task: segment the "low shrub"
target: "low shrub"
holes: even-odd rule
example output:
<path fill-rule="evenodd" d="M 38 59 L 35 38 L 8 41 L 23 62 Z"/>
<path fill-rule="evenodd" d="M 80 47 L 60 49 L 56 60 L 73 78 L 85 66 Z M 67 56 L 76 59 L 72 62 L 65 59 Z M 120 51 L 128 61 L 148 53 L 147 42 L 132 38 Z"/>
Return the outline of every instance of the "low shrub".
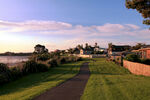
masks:
<path fill-rule="evenodd" d="M 66 57 L 66 60 L 68 63 L 73 61 L 73 58 L 71 57 Z"/>
<path fill-rule="evenodd" d="M 50 67 L 57 67 L 58 65 L 57 59 L 50 59 L 52 60 L 47 63 L 50 64 Z"/>
<path fill-rule="evenodd" d="M 150 59 L 143 59 L 142 58 L 141 63 L 145 64 L 150 65 Z"/>
<path fill-rule="evenodd" d="M 38 72 L 37 65 L 37 63 L 36 62 L 31 60 L 32 61 L 27 61 L 23 66 L 22 70 L 23 74 L 33 73 Z"/>
<path fill-rule="evenodd" d="M 140 57 L 138 55 L 134 54 L 129 54 L 125 57 L 125 61 L 126 60 L 134 62 L 141 62 Z"/>
<path fill-rule="evenodd" d="M 61 65 L 62 64 L 67 63 L 66 59 L 68 59 L 66 57 L 61 57 L 59 60 Z"/>
<path fill-rule="evenodd" d="M 49 63 L 51 67 L 56 67 L 60 64 L 63 64 L 72 62 L 81 61 L 83 59 L 80 57 L 76 57 L 72 56 L 68 57 L 64 56 L 65 57 L 61 56 L 63 57 L 53 57 L 55 58 L 51 59 L 51 61 L 49 61 L 48 65 Z"/>
<path fill-rule="evenodd" d="M 69 62 L 76 62 L 78 59 L 78 57 L 70 56 L 69 58 L 68 56 Z"/>
<path fill-rule="evenodd" d="M 4 84 L 5 83 L 10 81 L 6 75 L 4 74 L 0 74 L 0 85 Z"/>
<path fill-rule="evenodd" d="M 27 61 L 23 66 L 22 70 L 23 74 L 27 74 L 31 73 L 42 72 L 48 71 L 48 66 L 44 64 L 35 62 L 36 61 Z"/>
<path fill-rule="evenodd" d="M 0 84 L 2 84 L 8 82 L 12 80 L 12 76 L 10 71 L 6 64 L 4 64 L 0 63 Z"/>
<path fill-rule="evenodd" d="M 145 64 L 150 65 L 150 59 L 139 59 L 141 58 L 137 55 L 133 54 L 130 54 L 126 56 L 125 60 L 132 61 L 132 62 L 136 62 Z"/>
<path fill-rule="evenodd" d="M 80 56 L 79 58 L 78 56 L 77 61 L 82 61 L 83 60 Z"/>
<path fill-rule="evenodd" d="M 39 72 L 45 72 L 49 70 L 47 69 L 49 69 L 47 65 L 39 63 L 40 64 L 37 64 L 38 73 Z"/>
<path fill-rule="evenodd" d="M 0 74 L 3 73 L 8 73 L 9 71 L 9 69 L 6 64 L 0 63 Z"/>
<path fill-rule="evenodd" d="M 0 63 L 0 84 L 3 84 L 19 78 L 25 75 L 33 73 L 41 72 L 45 72 L 49 70 L 49 66 L 47 65 L 50 65 L 50 67 L 56 67 L 60 64 L 63 64 L 71 62 L 81 61 L 83 59 L 79 57 L 70 56 L 70 57 L 63 56 L 59 57 L 61 56 L 55 56 L 54 58 L 50 60 L 50 58 L 48 61 L 47 58 L 42 57 L 44 58 L 40 59 L 42 58 L 39 59 L 42 60 L 42 61 L 36 61 L 38 60 L 33 59 L 21 64 L 20 66 L 16 67 L 12 67 L 10 68 L 6 66 L 8 65 Z M 47 61 L 43 61 L 44 60 L 45 60 Z"/>
<path fill-rule="evenodd" d="M 49 53 L 45 53 L 43 54 L 39 54 L 38 53 L 37 60 L 46 61 L 50 59 L 50 54 Z"/>
<path fill-rule="evenodd" d="M 20 66 L 16 66 L 18 67 L 14 67 L 10 68 L 11 73 L 14 80 L 23 76 L 22 70 Z"/>

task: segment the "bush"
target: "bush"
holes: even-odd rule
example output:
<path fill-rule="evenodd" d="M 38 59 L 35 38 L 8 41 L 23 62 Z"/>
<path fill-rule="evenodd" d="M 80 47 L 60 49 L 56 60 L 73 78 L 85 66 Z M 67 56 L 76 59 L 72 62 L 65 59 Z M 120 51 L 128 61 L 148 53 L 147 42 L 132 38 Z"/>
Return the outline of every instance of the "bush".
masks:
<path fill-rule="evenodd" d="M 80 56 L 79 58 L 78 56 L 77 61 L 82 61 L 83 60 Z"/>
<path fill-rule="evenodd" d="M 0 63 L 0 84 L 2 84 L 8 82 L 12 80 L 12 76 L 10 71 L 6 64 L 4 64 Z"/>
<path fill-rule="evenodd" d="M 48 71 L 48 66 L 47 66 L 44 64 L 38 63 L 34 61 L 27 61 L 23 66 L 22 70 L 23 74 L 34 73 L 39 72 L 43 72 Z"/>
<path fill-rule="evenodd" d="M 23 70 L 23 74 L 33 73 L 38 72 L 37 65 L 38 64 L 34 61 L 28 61 L 23 65 L 22 72 Z"/>
<path fill-rule="evenodd" d="M 6 64 L 4 64 L 0 63 L 0 84 L 3 84 L 19 78 L 23 76 L 24 75 L 26 75 L 32 73 L 40 72 L 44 72 L 48 71 L 49 67 L 46 65 L 47 64 L 48 61 L 48 63 L 50 66 L 51 67 L 56 67 L 60 64 L 68 63 L 71 62 L 80 61 L 83 59 L 80 57 L 73 57 L 75 56 L 65 57 L 55 56 L 54 58 L 49 61 L 50 60 L 44 61 L 44 62 L 46 62 L 46 63 L 45 65 L 45 63 L 42 63 L 43 61 L 39 61 L 37 63 L 35 59 L 33 59 L 28 61 L 23 64 L 20 65 L 20 66 L 8 68 Z M 43 58 L 46 56 L 41 56 L 41 58 L 39 59 L 46 60 L 46 58 Z"/>
<path fill-rule="evenodd" d="M 48 71 L 48 66 L 44 64 L 39 64 L 41 63 L 37 64 L 38 73 L 39 72 L 44 72 Z"/>
<path fill-rule="evenodd" d="M 65 57 L 61 57 L 59 60 L 61 64 L 67 63 L 66 62 L 66 58 Z"/>
<path fill-rule="evenodd" d="M 14 67 L 10 68 L 11 73 L 14 80 L 18 78 L 22 77 L 23 73 L 22 75 L 22 68 L 21 70 L 20 66 L 16 66 L 18 67 Z"/>
<path fill-rule="evenodd" d="M 0 63 L 0 74 L 9 72 L 9 69 L 6 64 Z"/>
<path fill-rule="evenodd" d="M 77 61 L 77 57 L 71 56 L 67 59 L 69 59 L 69 62 L 76 62 Z"/>
<path fill-rule="evenodd" d="M 0 85 L 4 84 L 5 83 L 10 81 L 6 75 L 4 74 L 0 74 Z"/>
<path fill-rule="evenodd" d="M 58 62 L 57 59 L 53 59 L 47 63 L 50 64 L 51 67 L 57 67 L 58 66 Z"/>
<path fill-rule="evenodd" d="M 128 54 L 125 59 L 129 61 L 136 62 L 141 62 L 139 56 L 135 54 Z"/>
<path fill-rule="evenodd" d="M 37 56 L 37 60 L 46 61 L 50 59 L 50 54 L 46 53 L 42 54 L 40 54 Z"/>
<path fill-rule="evenodd" d="M 81 61 L 83 59 L 79 57 L 70 56 L 72 57 L 56 57 L 52 59 L 51 58 L 51 62 L 50 60 L 48 64 L 50 64 L 51 67 L 56 67 L 60 64 L 63 64 L 71 62 Z"/>
<path fill-rule="evenodd" d="M 71 57 L 66 57 L 66 60 L 68 63 L 73 61 L 73 58 Z"/>
<path fill-rule="evenodd" d="M 140 61 L 142 62 L 141 63 L 145 64 L 150 65 L 150 59 L 144 59 Z"/>

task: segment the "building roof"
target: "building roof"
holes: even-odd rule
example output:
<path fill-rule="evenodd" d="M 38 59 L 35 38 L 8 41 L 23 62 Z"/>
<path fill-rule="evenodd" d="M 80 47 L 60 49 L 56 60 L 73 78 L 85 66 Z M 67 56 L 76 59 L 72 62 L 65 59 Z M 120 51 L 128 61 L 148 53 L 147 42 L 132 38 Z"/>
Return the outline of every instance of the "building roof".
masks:
<path fill-rule="evenodd" d="M 140 51 L 145 50 L 150 50 L 150 47 L 146 48 L 139 49 Z"/>
<path fill-rule="evenodd" d="M 141 49 L 144 48 L 150 48 L 150 45 L 144 45 L 144 47 L 143 45 Z"/>
<path fill-rule="evenodd" d="M 113 45 L 111 46 L 112 50 L 112 51 L 117 52 L 121 52 L 127 50 L 131 48 L 131 46 L 127 45 Z"/>
<path fill-rule="evenodd" d="M 133 50 L 130 52 L 139 52 L 139 50 Z"/>

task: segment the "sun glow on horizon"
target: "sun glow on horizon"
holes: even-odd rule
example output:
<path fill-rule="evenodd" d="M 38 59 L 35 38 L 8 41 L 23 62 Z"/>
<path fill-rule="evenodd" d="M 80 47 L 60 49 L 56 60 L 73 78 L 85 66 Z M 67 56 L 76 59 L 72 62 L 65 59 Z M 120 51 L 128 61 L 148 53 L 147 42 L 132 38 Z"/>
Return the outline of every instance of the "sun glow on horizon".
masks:
<path fill-rule="evenodd" d="M 123 44 L 132 44 L 136 42 L 143 42 L 150 43 L 149 37 L 150 39 L 149 30 L 145 29 L 137 25 L 131 24 L 115 24 L 107 23 L 103 25 L 91 25 L 87 26 L 81 25 L 74 25 L 70 23 L 53 21 L 37 21 L 39 20 L 34 21 L 30 20 L 32 21 L 15 22 L 3 21 L 0 22 L 0 51 L 1 53 L 9 51 L 12 52 L 33 52 L 34 50 L 34 46 L 38 44 L 41 44 L 46 46 L 49 50 L 50 51 L 57 49 L 66 49 L 74 47 L 79 44 L 83 44 L 87 43 L 92 44 L 96 42 L 101 46 L 99 47 L 107 47 L 108 43 L 112 42 L 116 44 L 116 43 Z"/>
<path fill-rule="evenodd" d="M 0 32 L 0 44 L 1 48 L 0 49 L 0 53 L 9 52 L 7 51 L 12 52 L 22 52 L 20 51 L 25 52 L 29 52 L 33 51 L 32 47 L 33 45 L 31 41 L 29 41 L 31 40 L 25 37 L 26 36 L 21 36 L 11 33 L 3 33 L 1 34 Z"/>

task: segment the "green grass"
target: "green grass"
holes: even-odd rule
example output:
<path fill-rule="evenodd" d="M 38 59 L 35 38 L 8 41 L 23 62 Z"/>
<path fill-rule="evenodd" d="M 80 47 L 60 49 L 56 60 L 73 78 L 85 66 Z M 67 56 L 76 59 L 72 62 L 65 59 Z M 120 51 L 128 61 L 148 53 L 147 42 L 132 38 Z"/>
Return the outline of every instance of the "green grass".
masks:
<path fill-rule="evenodd" d="M 105 59 L 99 58 L 100 59 L 96 59 L 95 58 L 96 62 L 92 62 L 90 63 L 90 67 L 91 75 L 85 88 L 83 96 L 82 95 L 81 100 L 150 100 L 150 77 L 138 76 L 130 74 L 130 72 L 124 68 L 115 64 L 116 63 L 111 62 L 107 62 Z"/>
<path fill-rule="evenodd" d="M 48 89 L 49 89 L 56 86 L 61 83 L 74 76 L 79 72 L 80 66 L 83 62 L 75 62 L 77 63 L 72 63 L 61 65 L 61 66 L 50 69 L 48 72 L 33 74 L 26 76 L 20 79 L 10 83 L 6 84 L 2 86 L 0 86 L 0 100 L 29 100 L 38 95 L 42 93 Z"/>

